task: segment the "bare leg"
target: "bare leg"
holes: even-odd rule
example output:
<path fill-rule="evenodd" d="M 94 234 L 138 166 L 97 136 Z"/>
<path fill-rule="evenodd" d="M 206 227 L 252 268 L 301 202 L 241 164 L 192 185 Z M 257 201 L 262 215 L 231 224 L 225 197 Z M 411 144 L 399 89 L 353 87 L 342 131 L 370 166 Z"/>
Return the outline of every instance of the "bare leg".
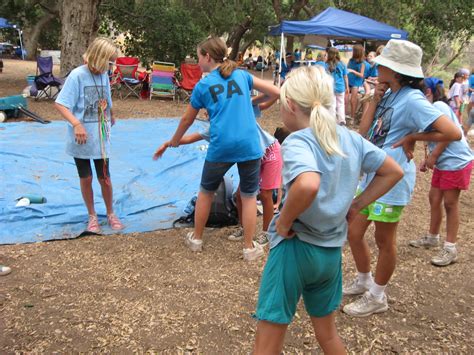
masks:
<path fill-rule="evenodd" d="M 433 235 L 439 234 L 443 215 L 442 214 L 442 208 L 443 192 L 437 188 L 431 187 L 429 194 L 429 199 L 431 211 L 430 218 L 430 224 L 429 233 Z"/>
<path fill-rule="evenodd" d="M 364 237 L 366 231 L 371 222 L 367 220 L 367 215 L 358 214 L 351 224 L 349 225 L 348 238 L 349 243 L 351 250 L 356 266 L 357 271 L 362 273 L 366 273 L 370 272 L 370 250 L 368 245 Z"/>
<path fill-rule="evenodd" d="M 96 215 L 96 213 L 94 205 L 94 199 L 92 185 L 92 176 L 91 176 L 84 178 L 80 178 L 80 186 L 82 195 L 89 215 Z"/>
<path fill-rule="evenodd" d="M 98 178 L 101 188 L 102 195 L 103 197 L 107 212 L 107 216 L 113 214 L 113 191 L 112 184 L 110 179 L 109 178 L 107 183 L 104 178 Z"/>
<path fill-rule="evenodd" d="M 285 334 L 288 326 L 287 324 L 281 324 L 273 323 L 265 321 L 258 321 L 257 326 L 256 338 L 254 346 L 254 355 L 280 355 L 283 347 Z"/>
<path fill-rule="evenodd" d="M 263 224 L 262 229 L 263 231 L 267 231 L 274 214 L 273 203 L 273 191 L 271 190 L 261 190 L 260 195 L 260 199 L 262 203 L 263 209 Z"/>
<path fill-rule="evenodd" d="M 214 196 L 214 193 L 204 192 L 200 191 L 196 203 L 195 212 L 195 216 L 194 239 L 197 240 L 202 240 L 202 237 L 204 230 L 206 224 L 208 219 Z"/>
<path fill-rule="evenodd" d="M 461 191 L 457 189 L 447 190 L 443 192 L 444 201 L 444 205 L 446 212 L 446 228 L 447 230 L 446 241 L 452 243 L 456 242 L 459 226 L 459 197 Z"/>
<path fill-rule="evenodd" d="M 346 354 L 345 348 L 343 343 L 338 334 L 335 323 L 335 312 L 332 313 L 324 317 L 311 317 L 312 322 L 316 338 L 324 353 L 325 354 Z"/>
<path fill-rule="evenodd" d="M 242 204 L 242 224 L 244 231 L 244 248 L 253 248 L 253 238 L 255 234 L 256 226 L 257 211 L 256 202 L 256 196 L 249 197 L 245 196 L 241 196 Z M 209 206 L 210 209 L 210 203 Z"/>
<path fill-rule="evenodd" d="M 355 121 L 356 117 L 356 113 L 358 101 L 358 87 L 355 87 L 351 88 L 351 95 L 350 99 L 351 109 L 351 116 L 353 121 Z"/>
<path fill-rule="evenodd" d="M 398 222 L 394 223 L 375 222 L 375 238 L 379 251 L 374 281 L 378 285 L 382 286 L 387 285 L 395 269 L 397 252 L 396 247 L 396 233 Z"/>

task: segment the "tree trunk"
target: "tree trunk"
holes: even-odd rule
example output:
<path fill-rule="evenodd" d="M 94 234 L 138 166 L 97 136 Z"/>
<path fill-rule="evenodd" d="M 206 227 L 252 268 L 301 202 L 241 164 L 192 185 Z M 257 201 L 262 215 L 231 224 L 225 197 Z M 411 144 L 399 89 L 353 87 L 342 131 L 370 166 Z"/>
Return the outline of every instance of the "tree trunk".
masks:
<path fill-rule="evenodd" d="M 82 56 L 90 43 L 96 36 L 98 29 L 98 8 L 101 0 L 75 0 L 71 1 L 62 1 L 61 11 L 60 12 L 62 27 L 61 56 L 61 74 L 64 75 L 77 66 L 83 64 Z"/>
<path fill-rule="evenodd" d="M 228 40 L 228 47 L 230 44 L 231 48 L 231 52 L 229 56 L 230 59 L 235 60 L 237 57 L 241 40 L 244 35 L 250 28 L 251 23 L 253 19 L 249 16 L 247 16 L 244 22 L 236 27 L 236 28 L 230 36 Z"/>
<path fill-rule="evenodd" d="M 38 41 L 41 33 L 43 29 L 47 23 L 57 16 L 57 14 L 49 13 L 45 13 L 45 15 L 39 19 L 39 21 L 35 23 L 35 25 L 31 27 L 25 27 L 22 38 L 24 41 L 24 46 L 27 52 L 26 59 L 35 60 L 37 54 L 38 46 Z"/>

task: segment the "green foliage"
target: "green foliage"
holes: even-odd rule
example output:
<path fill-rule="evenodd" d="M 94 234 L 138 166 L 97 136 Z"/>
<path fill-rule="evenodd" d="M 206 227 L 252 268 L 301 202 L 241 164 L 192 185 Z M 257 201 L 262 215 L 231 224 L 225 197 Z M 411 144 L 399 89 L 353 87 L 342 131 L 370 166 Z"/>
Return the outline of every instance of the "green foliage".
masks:
<path fill-rule="evenodd" d="M 149 65 L 155 60 L 173 62 L 178 64 L 183 61 L 186 55 L 193 55 L 196 50 L 196 45 L 207 35 L 196 23 L 191 12 L 184 8 L 162 1 L 147 0 L 143 1 L 114 1 L 104 2 L 103 11 L 106 23 L 111 22 L 112 26 L 102 26 L 101 31 L 113 32 L 116 36 L 119 32 L 124 34 L 123 50 L 125 54 L 139 57 L 143 64 Z"/>

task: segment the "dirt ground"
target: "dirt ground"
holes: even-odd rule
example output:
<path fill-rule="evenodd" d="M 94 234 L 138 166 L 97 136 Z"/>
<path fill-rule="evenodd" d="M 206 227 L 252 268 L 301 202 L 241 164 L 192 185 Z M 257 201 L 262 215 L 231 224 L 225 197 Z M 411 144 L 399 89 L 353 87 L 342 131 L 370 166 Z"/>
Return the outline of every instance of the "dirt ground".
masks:
<path fill-rule="evenodd" d="M 230 228 L 206 231 L 204 252 L 196 255 L 183 246 L 183 237 L 188 230 L 164 230 L 147 233 L 107 236 L 97 236 L 57 242 L 0 246 L 0 262 L 13 268 L 12 274 L 0 278 L 0 352 L 5 354 L 29 352 L 42 353 L 102 352 L 111 353 L 250 353 L 254 339 L 256 323 L 252 317 L 257 299 L 259 281 L 265 260 L 249 263 L 243 262 L 241 244 L 226 240 Z M 473 217 L 473 190 L 462 193 L 458 250 L 460 254 L 459 262 L 445 268 L 435 268 L 428 263 L 434 251 L 409 248 L 408 241 L 426 232 L 429 220 L 428 190 L 430 174 L 419 174 L 413 201 L 405 210 L 398 232 L 398 265 L 388 288 L 390 311 L 369 318 L 355 319 L 339 312 L 336 319 L 339 331 L 350 353 L 474 353 L 474 291 L 472 271 L 474 264 Z M 144 101 L 131 98 L 125 101 L 114 100 L 116 118 L 129 119 L 140 117 L 177 117 L 184 111 L 185 105 L 158 99 Z M 320 353 L 302 303 L 286 337 L 285 353 Z M 5 60 L 4 74 L 0 74 L 0 97 L 20 93 L 26 85 L 25 76 L 35 73 L 35 63 Z M 28 99 L 30 109 L 46 119 L 60 119 L 51 102 L 38 102 Z M 278 106 L 264 113 L 263 125 L 270 133 L 279 125 Z M 347 246 L 344 251 L 344 279 L 354 277 L 354 262 Z M 150 144 L 150 155 L 164 138 L 154 131 L 155 136 Z M 375 266 L 376 250 L 372 235 L 368 233 L 368 239 L 374 253 L 373 260 Z M 422 148 L 416 153 L 419 161 Z M 343 304 L 351 300 L 345 297 Z"/>

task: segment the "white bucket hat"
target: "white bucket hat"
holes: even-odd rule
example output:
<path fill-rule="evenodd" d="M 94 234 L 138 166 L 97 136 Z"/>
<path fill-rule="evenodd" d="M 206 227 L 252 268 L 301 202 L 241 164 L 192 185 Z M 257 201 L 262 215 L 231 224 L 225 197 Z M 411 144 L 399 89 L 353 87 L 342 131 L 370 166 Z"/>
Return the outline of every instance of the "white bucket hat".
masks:
<path fill-rule="evenodd" d="M 380 55 L 375 58 L 373 62 L 386 67 L 400 74 L 417 78 L 424 78 L 424 75 L 421 66 L 422 57 L 423 53 L 421 48 L 417 45 L 409 41 L 403 40 L 390 40 L 385 47 Z"/>

